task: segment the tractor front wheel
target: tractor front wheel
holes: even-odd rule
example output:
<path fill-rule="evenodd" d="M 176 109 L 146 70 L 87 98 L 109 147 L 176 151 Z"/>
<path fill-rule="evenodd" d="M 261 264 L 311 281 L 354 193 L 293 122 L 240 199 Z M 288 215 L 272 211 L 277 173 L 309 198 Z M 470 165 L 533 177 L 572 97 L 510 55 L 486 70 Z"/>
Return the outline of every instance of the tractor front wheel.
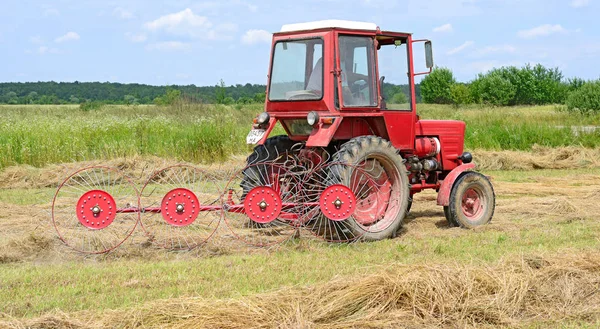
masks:
<path fill-rule="evenodd" d="M 359 238 L 369 241 L 379 240 L 392 237 L 400 227 L 407 211 L 409 200 L 409 187 L 407 171 L 402 158 L 389 141 L 377 136 L 361 136 L 344 143 L 331 162 L 349 165 L 338 169 L 342 184 L 348 186 L 355 194 L 357 206 L 353 215 L 347 219 L 347 227 L 355 238 Z"/>
<path fill-rule="evenodd" d="M 452 188 L 448 206 L 443 209 L 450 226 L 458 226 L 464 228 L 472 228 L 486 224 L 490 222 L 493 216 L 495 208 L 495 195 L 491 182 L 483 175 L 476 172 L 468 171 L 458 178 Z"/>

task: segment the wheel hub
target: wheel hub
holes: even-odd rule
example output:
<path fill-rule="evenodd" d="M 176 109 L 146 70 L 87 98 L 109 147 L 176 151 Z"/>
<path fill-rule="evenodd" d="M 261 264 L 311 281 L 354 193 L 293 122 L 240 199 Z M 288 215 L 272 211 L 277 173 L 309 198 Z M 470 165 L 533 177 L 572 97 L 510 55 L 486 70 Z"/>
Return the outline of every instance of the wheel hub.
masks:
<path fill-rule="evenodd" d="M 114 220 L 116 216 L 116 205 L 112 196 L 107 192 L 100 190 L 92 190 L 83 194 L 80 198 L 77 204 L 76 209 L 77 218 L 82 225 L 88 228 L 96 230 L 102 229 L 108 227 Z"/>
<path fill-rule="evenodd" d="M 464 192 L 462 200 L 461 206 L 463 214 L 470 220 L 476 220 L 478 216 L 482 213 L 483 209 L 481 199 L 478 192 L 475 189 L 471 188 Z"/>
<path fill-rule="evenodd" d="M 166 222 L 174 226 L 187 226 L 191 224 L 195 221 L 199 214 L 197 207 L 199 207 L 199 201 L 196 195 L 190 190 L 183 188 L 177 188 L 170 191 L 163 197 L 161 205 L 161 215 Z"/>
<path fill-rule="evenodd" d="M 326 188 L 321 195 L 320 200 L 320 207 L 324 216 L 333 221 L 342 221 L 347 219 L 354 214 L 356 207 L 356 199 L 354 194 L 351 189 L 344 185 L 336 184 Z"/>
<path fill-rule="evenodd" d="M 262 224 L 270 223 L 279 217 L 282 209 L 282 202 L 278 192 L 267 186 L 260 186 L 254 188 L 248 192 L 244 201 L 244 207 L 246 215 L 254 222 Z"/>

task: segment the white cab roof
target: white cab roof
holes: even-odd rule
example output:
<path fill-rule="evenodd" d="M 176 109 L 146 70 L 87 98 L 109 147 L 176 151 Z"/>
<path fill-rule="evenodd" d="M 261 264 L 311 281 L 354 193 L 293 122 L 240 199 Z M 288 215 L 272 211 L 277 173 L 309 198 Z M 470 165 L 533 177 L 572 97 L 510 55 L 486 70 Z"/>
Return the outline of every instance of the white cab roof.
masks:
<path fill-rule="evenodd" d="M 302 23 L 290 24 L 283 25 L 280 32 L 285 32 L 298 31 L 319 29 L 326 28 L 342 28 L 360 30 L 376 30 L 378 26 L 374 23 L 342 20 L 321 20 L 323 21 L 318 21 Z"/>

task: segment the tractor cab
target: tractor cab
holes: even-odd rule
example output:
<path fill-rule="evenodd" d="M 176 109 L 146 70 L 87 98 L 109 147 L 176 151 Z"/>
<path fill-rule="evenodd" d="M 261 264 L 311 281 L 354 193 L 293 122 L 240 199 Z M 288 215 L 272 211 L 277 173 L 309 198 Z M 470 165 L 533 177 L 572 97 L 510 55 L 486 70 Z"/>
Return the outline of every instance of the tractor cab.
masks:
<path fill-rule="evenodd" d="M 247 160 L 249 167 L 262 163 L 273 163 L 285 167 L 290 165 L 304 176 L 298 178 L 298 182 L 323 183 L 336 186 L 327 197 L 334 200 L 334 210 L 329 209 L 327 204 L 322 205 L 323 215 L 335 222 L 343 217 L 348 226 L 337 233 L 348 231 L 352 235 L 374 240 L 394 235 L 411 206 L 413 195 L 427 189 L 439 191 L 437 204 L 443 206 L 449 223 L 454 226 L 471 227 L 490 222 L 495 207 L 493 189 L 486 177 L 472 171 L 475 166 L 470 153 L 464 152 L 465 122 L 450 120 L 420 120 L 416 113 L 415 76 L 430 73 L 433 67 L 432 45 L 429 40 L 414 40 L 411 34 L 381 30 L 375 23 L 329 20 L 324 21 L 284 25 L 281 31 L 273 34 L 272 48 L 264 112 L 255 117 L 253 127 L 247 138 L 248 144 L 258 144 Z M 390 105 L 384 96 L 384 79 L 379 62 L 384 56 L 386 50 L 393 50 L 392 57 L 405 64 L 398 74 L 407 78 L 401 87 L 403 103 Z M 426 72 L 415 72 L 414 66 L 413 47 L 416 43 L 424 43 Z M 270 176 L 269 171 L 249 170 L 246 178 Z M 287 135 L 268 137 L 278 122 L 283 128 Z M 356 210 L 344 209 L 344 204 L 356 203 Z M 322 163 L 332 166 L 329 170 L 322 170 Z M 291 184 L 296 188 L 303 188 L 303 184 Z M 254 185 L 245 183 L 245 191 Z M 333 185 L 331 175 L 335 176 L 337 183 Z M 323 174 L 319 179 L 309 178 Z"/>
<path fill-rule="evenodd" d="M 265 113 L 258 117 L 258 124 L 265 133 L 253 132 L 247 142 L 262 144 L 276 122 L 280 122 L 290 137 L 295 140 L 306 140 L 308 146 L 326 146 L 332 140 L 344 140 L 371 130 L 389 138 L 383 117 L 388 117 L 391 121 L 408 126 L 408 134 L 392 140 L 397 147 L 411 149 L 414 138 L 414 125 L 416 121 L 414 76 L 420 74 L 413 71 L 412 46 L 415 42 L 426 42 L 426 56 L 429 69 L 433 67 L 431 44 L 428 40 L 413 40 L 410 33 L 382 31 L 373 23 L 345 21 L 322 21 L 316 22 L 284 25 L 279 33 L 274 33 L 268 81 Z M 408 101 L 400 111 L 383 113 L 388 107 L 383 95 L 383 76 L 379 73 L 378 52 L 382 47 L 401 48 L 393 55 L 406 62 L 406 97 Z M 353 119 L 360 116 L 371 118 L 359 120 Z M 265 122 L 266 118 L 274 122 Z"/>

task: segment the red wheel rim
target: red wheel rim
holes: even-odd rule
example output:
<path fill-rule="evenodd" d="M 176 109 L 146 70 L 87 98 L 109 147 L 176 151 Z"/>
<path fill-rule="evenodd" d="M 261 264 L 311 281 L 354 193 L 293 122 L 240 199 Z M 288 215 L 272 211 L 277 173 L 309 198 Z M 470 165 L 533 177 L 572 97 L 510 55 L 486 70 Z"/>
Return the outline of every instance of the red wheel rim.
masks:
<path fill-rule="evenodd" d="M 484 213 L 483 201 L 483 195 L 480 189 L 474 188 L 468 188 L 464 193 L 462 197 L 461 204 L 461 208 L 462 212 L 466 217 L 469 221 L 474 221 L 478 220 L 480 216 Z"/>
<path fill-rule="evenodd" d="M 76 208 L 77 218 L 82 225 L 93 230 L 99 230 L 108 227 L 114 220 L 116 217 L 115 199 L 108 193 L 101 190 L 92 190 L 83 194 L 78 201 Z"/>
<path fill-rule="evenodd" d="M 278 192 L 271 188 L 266 186 L 258 186 L 249 191 L 244 201 L 244 207 L 246 215 L 253 221 L 257 223 L 264 224 L 272 222 L 280 215 L 282 208 L 282 202 Z"/>
<path fill-rule="evenodd" d="M 401 188 L 394 188 L 394 184 L 399 184 L 400 180 L 397 173 L 393 172 L 394 166 L 383 159 L 372 158 L 365 161 L 352 172 L 351 187 L 356 196 L 357 208 L 353 216 L 357 223 L 363 226 L 370 232 L 375 232 L 383 230 L 389 226 L 396 218 L 398 214 L 401 195 Z"/>
<path fill-rule="evenodd" d="M 320 200 L 320 208 L 324 216 L 333 221 L 342 221 L 348 219 L 354 212 L 356 208 L 356 200 L 354 194 L 351 189 L 346 186 L 339 184 L 335 184 L 325 189 L 321 195 Z"/>
<path fill-rule="evenodd" d="M 161 214 L 164 220 L 170 225 L 183 227 L 192 224 L 198 216 L 199 212 L 198 213 L 199 202 L 198 198 L 191 190 L 184 188 L 177 188 L 168 192 L 163 198 L 161 204 Z"/>

